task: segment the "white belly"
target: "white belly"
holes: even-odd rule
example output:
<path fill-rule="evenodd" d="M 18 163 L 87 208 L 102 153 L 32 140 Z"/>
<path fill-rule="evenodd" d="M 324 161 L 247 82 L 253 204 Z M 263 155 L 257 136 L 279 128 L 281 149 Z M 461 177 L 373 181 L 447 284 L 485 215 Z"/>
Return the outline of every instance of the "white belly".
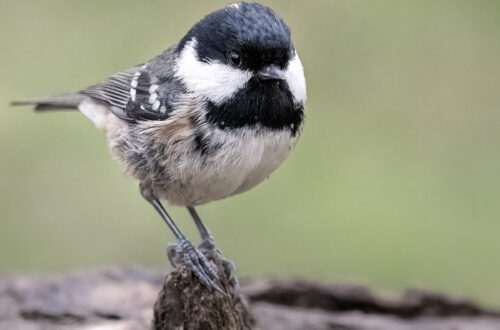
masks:
<path fill-rule="evenodd" d="M 207 139 L 214 145 L 218 145 L 207 156 L 192 150 L 195 144 L 190 127 L 186 125 L 180 128 L 168 126 L 168 122 L 141 122 L 131 128 L 103 107 L 90 102 L 82 104 L 82 112 L 89 112 L 93 121 L 100 127 L 106 127 L 109 144 L 123 162 L 128 173 L 140 180 L 153 183 L 156 196 L 177 205 L 194 206 L 220 199 L 249 190 L 269 176 L 286 158 L 298 138 L 298 134 L 293 136 L 290 130 L 273 130 L 265 128 L 241 128 L 229 130 L 215 129 L 207 131 Z M 154 154 L 155 159 L 153 163 L 147 162 L 146 169 L 130 162 L 130 154 L 138 156 L 133 158 L 149 158 L 149 143 L 154 140 L 157 145 L 169 144 L 159 153 Z M 178 128 L 174 135 L 187 137 L 172 143 L 167 142 L 173 135 L 169 133 Z M 130 137 L 130 129 L 135 131 L 134 138 Z M 165 174 L 158 176 L 158 172 Z M 117 148 L 121 144 L 123 148 Z"/>
<path fill-rule="evenodd" d="M 176 167 L 175 178 L 166 184 L 167 189 L 161 194 L 163 198 L 174 204 L 185 205 L 200 205 L 210 201 L 224 198 L 250 189 L 265 179 L 284 161 L 295 142 L 296 138 L 291 136 L 290 131 L 276 131 L 264 130 L 257 132 L 242 128 L 231 132 L 219 130 L 213 133 L 213 141 L 221 141 L 221 147 L 207 160 L 198 159 L 193 161 L 192 155 L 177 160 L 175 164 L 169 164 L 171 168 Z"/>

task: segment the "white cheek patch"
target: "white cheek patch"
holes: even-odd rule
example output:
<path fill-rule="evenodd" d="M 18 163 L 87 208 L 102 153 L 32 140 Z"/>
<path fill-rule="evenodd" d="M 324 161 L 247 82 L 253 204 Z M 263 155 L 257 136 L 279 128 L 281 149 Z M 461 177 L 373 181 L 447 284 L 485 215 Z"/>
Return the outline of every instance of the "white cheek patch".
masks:
<path fill-rule="evenodd" d="M 294 102 L 298 104 L 306 102 L 306 85 L 303 68 L 300 60 L 296 52 L 294 56 L 290 61 L 286 70 L 285 75 L 287 83 L 294 98 Z"/>
<path fill-rule="evenodd" d="M 252 76 L 251 72 L 238 69 L 222 63 L 212 61 L 208 63 L 198 60 L 195 48 L 197 42 L 194 38 L 185 45 L 185 46 L 177 60 L 175 77 L 180 78 L 190 92 L 198 93 L 218 105 L 230 98 L 242 88 L 243 88 L 248 81 Z"/>

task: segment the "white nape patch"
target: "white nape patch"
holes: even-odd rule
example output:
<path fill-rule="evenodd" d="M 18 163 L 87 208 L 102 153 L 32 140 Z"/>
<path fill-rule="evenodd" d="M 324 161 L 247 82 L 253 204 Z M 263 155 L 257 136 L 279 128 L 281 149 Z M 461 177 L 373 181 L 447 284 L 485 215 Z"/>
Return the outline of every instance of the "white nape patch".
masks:
<path fill-rule="evenodd" d="M 304 103 L 306 100 L 306 85 L 303 68 L 301 62 L 296 51 L 294 56 L 289 62 L 285 75 L 287 83 L 294 98 L 294 103 Z"/>
<path fill-rule="evenodd" d="M 228 6 L 228 7 L 233 8 L 239 9 L 238 8 L 240 7 L 240 3 L 238 2 L 234 3 L 233 3 Z"/>
<path fill-rule="evenodd" d="M 252 76 L 251 72 L 238 69 L 217 61 L 205 62 L 198 60 L 195 47 L 197 43 L 196 39 L 194 38 L 187 42 L 178 59 L 177 59 L 175 76 L 180 79 L 186 86 L 189 91 L 199 94 L 218 105 L 230 98 L 242 88 L 243 88 Z"/>
<path fill-rule="evenodd" d="M 97 128 L 101 129 L 105 127 L 106 121 L 107 116 L 109 112 L 108 108 L 91 100 L 92 99 L 88 98 L 81 102 L 78 107 L 80 111 L 94 123 Z"/>

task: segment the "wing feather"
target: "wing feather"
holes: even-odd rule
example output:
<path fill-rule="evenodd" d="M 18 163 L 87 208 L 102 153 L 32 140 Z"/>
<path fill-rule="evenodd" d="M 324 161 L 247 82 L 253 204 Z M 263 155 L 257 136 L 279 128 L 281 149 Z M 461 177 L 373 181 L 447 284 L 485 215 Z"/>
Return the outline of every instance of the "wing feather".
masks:
<path fill-rule="evenodd" d="M 131 99 L 130 88 L 131 90 L 131 83 L 134 78 L 134 75 L 140 70 L 140 66 L 137 66 L 111 76 L 108 80 L 91 86 L 79 92 L 94 99 L 114 107 L 120 108 L 124 112 Z"/>
<path fill-rule="evenodd" d="M 169 85 L 169 79 L 160 79 L 156 77 L 150 68 L 148 64 L 137 66 L 116 74 L 112 76 L 107 80 L 89 87 L 78 93 L 89 96 L 95 100 L 109 106 L 113 114 L 122 119 L 131 122 L 135 122 L 141 120 L 163 120 L 168 117 L 167 104 L 169 94 L 164 92 L 157 87 L 161 84 Z M 151 88 L 154 84 L 156 88 Z"/>
<path fill-rule="evenodd" d="M 175 99 L 185 92 L 183 84 L 174 78 L 175 45 L 145 64 L 136 66 L 115 74 L 104 81 L 88 87 L 76 93 L 59 95 L 52 97 L 13 102 L 12 105 L 35 105 L 37 110 L 64 109 L 78 109 L 87 97 L 103 105 L 119 118 L 126 121 L 133 122 L 144 120 L 167 120 Z"/>

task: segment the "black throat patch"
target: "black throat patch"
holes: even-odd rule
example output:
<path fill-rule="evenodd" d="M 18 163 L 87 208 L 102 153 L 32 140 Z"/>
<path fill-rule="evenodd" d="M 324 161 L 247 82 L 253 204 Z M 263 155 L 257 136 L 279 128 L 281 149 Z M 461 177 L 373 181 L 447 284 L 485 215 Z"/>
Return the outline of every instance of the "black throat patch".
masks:
<path fill-rule="evenodd" d="M 207 106 L 206 120 L 222 129 L 228 129 L 254 126 L 261 125 L 268 128 L 277 129 L 289 129 L 293 135 L 296 135 L 303 121 L 303 104 L 295 105 L 293 101 L 293 97 L 285 81 L 260 81 L 256 78 L 252 78 L 247 84 L 247 86 L 241 90 L 229 100 L 220 105 L 209 102 Z"/>

